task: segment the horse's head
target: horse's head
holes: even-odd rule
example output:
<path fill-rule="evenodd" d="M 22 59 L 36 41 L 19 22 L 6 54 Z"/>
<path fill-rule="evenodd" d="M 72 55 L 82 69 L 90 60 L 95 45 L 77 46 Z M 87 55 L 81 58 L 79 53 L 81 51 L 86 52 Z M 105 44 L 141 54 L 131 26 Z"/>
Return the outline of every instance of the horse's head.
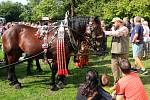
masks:
<path fill-rule="evenodd" d="M 102 35 L 102 32 L 101 23 L 98 17 L 91 17 L 88 24 L 87 24 L 86 28 L 86 32 L 84 33 L 91 35 L 89 34 Z"/>
<path fill-rule="evenodd" d="M 100 47 L 103 36 L 103 32 L 101 27 L 101 23 L 98 17 L 92 17 L 94 16 L 89 17 L 81 16 L 75 16 L 77 17 L 73 17 L 69 19 L 68 24 L 68 25 L 70 29 L 71 33 L 73 33 L 74 36 L 77 42 L 78 41 L 80 45 L 81 40 L 82 41 L 87 41 L 88 43 L 94 50 L 99 51 L 100 51 Z"/>
<path fill-rule="evenodd" d="M 89 45 L 95 50 L 93 51 L 97 51 L 98 52 L 102 50 L 102 46 L 101 48 L 102 44 L 102 42 L 104 38 L 104 36 L 103 31 L 101 27 L 101 23 L 98 17 L 91 17 L 89 23 L 87 24 L 85 34 L 84 33 L 86 41 L 88 41 Z"/>

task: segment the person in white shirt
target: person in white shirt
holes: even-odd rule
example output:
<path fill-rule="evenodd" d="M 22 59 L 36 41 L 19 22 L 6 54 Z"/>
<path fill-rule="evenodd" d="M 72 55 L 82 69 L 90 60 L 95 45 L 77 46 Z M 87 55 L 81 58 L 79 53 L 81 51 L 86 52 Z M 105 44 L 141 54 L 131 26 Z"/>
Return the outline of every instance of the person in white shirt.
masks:
<path fill-rule="evenodd" d="M 150 42 L 150 36 L 149 38 L 150 31 L 150 27 L 149 29 L 148 23 L 149 22 L 145 21 L 142 23 L 144 31 L 143 32 L 143 37 L 144 35 L 143 39 L 144 37 L 144 42 Z"/>
<path fill-rule="evenodd" d="M 147 54 L 148 50 L 149 42 L 150 44 L 150 39 L 149 35 L 150 33 L 150 29 L 148 25 L 148 22 L 146 21 L 145 20 L 142 24 L 144 30 L 143 33 L 143 39 L 144 43 L 143 48 L 144 48 L 143 53 L 143 57 L 145 58 Z"/>

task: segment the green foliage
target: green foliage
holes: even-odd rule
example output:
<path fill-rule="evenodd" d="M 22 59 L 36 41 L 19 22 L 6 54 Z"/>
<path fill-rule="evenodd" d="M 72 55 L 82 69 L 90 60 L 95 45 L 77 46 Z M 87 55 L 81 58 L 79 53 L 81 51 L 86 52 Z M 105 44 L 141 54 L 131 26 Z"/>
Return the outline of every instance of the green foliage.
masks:
<path fill-rule="evenodd" d="M 106 71 L 106 65 L 107 67 L 107 72 L 111 79 L 111 83 L 108 87 L 104 87 L 105 89 L 106 90 L 111 93 L 110 89 L 109 89 L 113 84 L 113 79 L 111 69 L 111 55 L 109 52 L 105 57 L 93 55 L 94 56 L 89 56 L 89 64 L 83 68 L 82 69 L 75 66 L 73 62 L 73 56 L 70 61 L 69 66 L 70 73 L 67 77 L 67 84 L 64 88 L 57 91 L 51 91 L 49 86 L 51 73 L 49 66 L 44 64 L 42 61 L 42 59 L 40 63 L 44 72 L 40 73 L 36 72 L 35 62 L 33 65 L 34 65 L 32 69 L 32 75 L 27 77 L 26 72 L 27 63 L 25 62 L 16 66 L 16 72 L 19 82 L 21 82 L 23 87 L 19 90 L 14 89 L 14 87 L 13 86 L 9 86 L 9 82 L 5 79 L 7 79 L 7 71 L 3 69 L 4 70 L 0 69 L 0 96 L 1 100 L 75 100 L 76 94 L 77 94 L 77 90 L 80 84 L 84 82 L 85 76 L 87 71 L 91 69 L 97 70 L 100 76 L 101 75 Z M 144 85 L 145 89 L 150 97 L 150 74 L 147 75 L 144 75 L 140 76 Z M 150 66 L 149 59 L 147 60 L 143 60 L 143 62 L 146 68 L 150 71 Z M 129 58 L 130 62 L 134 63 L 132 56 L 131 45 L 130 47 Z M 107 42 L 110 49 L 111 42 L 110 44 L 111 39 L 109 37 Z M 0 51 L 1 54 L 3 52 L 1 51 Z M 0 63 L 0 67 L 2 66 Z"/>
<path fill-rule="evenodd" d="M 12 3 L 11 1 L 3 2 L 0 5 L 0 16 L 5 17 L 9 21 L 15 21 L 19 20 L 30 21 L 37 21 L 41 19 L 41 17 L 46 16 L 50 17 L 53 20 L 63 19 L 66 11 L 68 10 L 72 12 L 75 12 L 75 15 L 95 16 L 99 16 L 100 18 L 106 20 L 104 21 L 109 22 L 111 21 L 113 17 L 118 17 L 122 18 L 125 17 L 129 17 L 129 18 L 139 15 L 137 16 L 141 16 L 148 20 L 150 20 L 150 4 L 149 0 L 105 0 L 28 0 L 28 4 L 26 5 L 22 5 L 18 3 Z"/>
<path fill-rule="evenodd" d="M 110 20 L 115 16 L 116 10 L 115 11 L 116 7 L 117 9 L 116 2 L 112 2 L 114 1 L 106 3 L 103 7 L 103 19 L 106 20 Z"/>
<path fill-rule="evenodd" d="M 31 21 L 32 10 L 31 7 L 30 7 L 26 5 L 24 6 L 23 7 L 23 11 L 25 11 L 20 14 L 20 18 L 24 21 L 27 21 L 25 22 Z"/>
<path fill-rule="evenodd" d="M 29 4 L 28 2 L 28 6 L 33 8 L 37 5 L 39 5 L 39 3 L 43 0 L 28 0 Z"/>
<path fill-rule="evenodd" d="M 122 17 L 120 18 L 126 17 L 133 18 L 131 17 L 137 16 L 141 16 L 147 19 L 150 19 L 150 11 L 149 7 L 150 9 L 150 4 L 149 0 L 141 0 L 143 1 L 139 0 L 121 0 L 115 1 L 117 0 L 110 0 L 112 1 L 105 3 L 107 4 L 104 4 L 103 8 L 104 14 L 103 12 L 103 17 L 105 20 L 109 20 L 109 22 L 112 18 L 117 16 L 118 17 Z"/>
<path fill-rule="evenodd" d="M 8 2 L 2 2 L 0 5 L 0 16 L 7 18 L 6 19 L 6 21 L 10 22 L 11 21 L 19 21 L 20 19 L 20 17 L 19 17 L 22 12 L 22 4 L 18 3 L 13 3 L 10 1 L 6 1 Z"/>
<path fill-rule="evenodd" d="M 32 16 L 32 20 L 37 19 L 38 17 L 38 19 L 44 16 L 47 16 L 52 19 L 55 19 L 53 18 L 58 19 L 64 16 L 64 12 L 65 10 L 63 4 L 63 2 L 59 1 L 60 2 L 56 2 L 56 0 L 44 0 L 40 2 L 38 6 L 37 4 L 37 6 L 33 8 L 33 14 L 35 15 Z"/>

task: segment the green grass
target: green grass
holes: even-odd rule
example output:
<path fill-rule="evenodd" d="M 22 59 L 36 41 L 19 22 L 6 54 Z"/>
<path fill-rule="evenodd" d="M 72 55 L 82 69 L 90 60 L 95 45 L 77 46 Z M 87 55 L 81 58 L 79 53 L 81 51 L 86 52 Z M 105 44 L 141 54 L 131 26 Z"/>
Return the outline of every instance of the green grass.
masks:
<path fill-rule="evenodd" d="M 109 87 L 104 87 L 107 91 L 111 92 L 109 89 L 110 86 L 112 86 L 113 80 L 111 70 L 111 55 L 110 53 L 106 55 L 108 56 L 103 57 L 97 56 L 90 56 L 89 63 L 88 65 L 81 69 L 74 66 L 73 60 L 70 61 L 69 66 L 70 72 L 71 74 L 67 76 L 67 84 L 64 88 L 54 92 L 50 90 L 50 85 L 49 87 L 51 72 L 48 65 L 45 65 L 41 60 L 41 65 L 44 72 L 40 73 L 37 73 L 35 69 L 36 69 L 35 66 L 33 66 L 32 71 L 33 74 L 31 76 L 27 76 L 26 73 L 26 68 L 27 64 L 26 62 L 18 65 L 16 67 L 16 72 L 18 79 L 22 84 L 23 88 L 18 90 L 14 89 L 14 87 L 9 86 L 9 82 L 6 80 L 7 76 L 6 71 L 5 69 L 1 70 L 0 71 L 0 100 L 75 100 L 77 89 L 78 88 L 80 83 L 84 82 L 85 73 L 90 69 L 94 69 L 98 71 L 100 76 L 102 74 L 106 71 L 111 77 L 111 83 Z M 141 76 L 142 81 L 147 92 L 150 97 L 150 73 L 149 75 L 143 76 Z M 146 60 L 143 60 L 143 62 L 146 67 L 150 72 L 150 59 Z M 134 60 L 132 59 L 131 48 L 130 49 L 130 56 L 129 58 L 132 64 Z M 2 59 L 2 53 L 0 50 L 0 56 Z M 108 44 L 110 47 L 110 38 Z"/>

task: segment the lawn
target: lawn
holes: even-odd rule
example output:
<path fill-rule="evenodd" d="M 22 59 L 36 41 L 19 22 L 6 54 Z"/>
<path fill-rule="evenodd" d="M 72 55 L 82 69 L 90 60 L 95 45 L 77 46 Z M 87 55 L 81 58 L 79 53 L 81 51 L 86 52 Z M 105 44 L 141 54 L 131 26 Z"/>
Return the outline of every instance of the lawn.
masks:
<path fill-rule="evenodd" d="M 36 68 L 34 65 L 32 69 L 32 74 L 31 76 L 27 76 L 26 73 L 26 69 L 27 63 L 25 62 L 16 66 L 16 72 L 18 79 L 22 84 L 23 88 L 18 90 L 14 89 L 14 87 L 10 87 L 9 84 L 9 82 L 5 79 L 7 78 L 6 71 L 5 69 L 1 70 L 0 71 L 0 99 L 3 100 L 75 100 L 77 89 L 80 86 L 78 85 L 84 81 L 84 79 L 85 73 L 90 69 L 94 69 L 98 71 L 100 75 L 107 71 L 111 78 L 111 83 L 108 87 L 104 87 L 107 91 L 112 92 L 108 89 L 112 86 L 113 80 L 111 70 L 111 54 L 109 53 L 105 56 L 97 56 L 91 55 L 89 58 L 89 64 L 83 68 L 82 69 L 75 67 L 72 57 L 69 65 L 70 73 L 67 77 L 67 84 L 64 88 L 54 92 L 50 90 L 50 87 L 49 87 L 51 72 L 48 65 L 45 65 L 41 59 L 41 64 L 43 70 L 45 70 L 41 73 L 36 72 Z M 149 74 L 147 75 L 140 76 L 147 92 L 150 97 L 150 74 Z M 150 73 L 150 59 L 146 59 L 148 60 L 143 60 L 144 65 L 147 67 Z M 129 58 L 132 64 L 134 60 L 132 59 L 131 48 L 130 49 L 129 55 L 130 57 Z M 3 56 L 2 51 L 0 51 L 0 59 Z M 110 48 L 110 39 L 108 39 L 108 45 Z"/>

